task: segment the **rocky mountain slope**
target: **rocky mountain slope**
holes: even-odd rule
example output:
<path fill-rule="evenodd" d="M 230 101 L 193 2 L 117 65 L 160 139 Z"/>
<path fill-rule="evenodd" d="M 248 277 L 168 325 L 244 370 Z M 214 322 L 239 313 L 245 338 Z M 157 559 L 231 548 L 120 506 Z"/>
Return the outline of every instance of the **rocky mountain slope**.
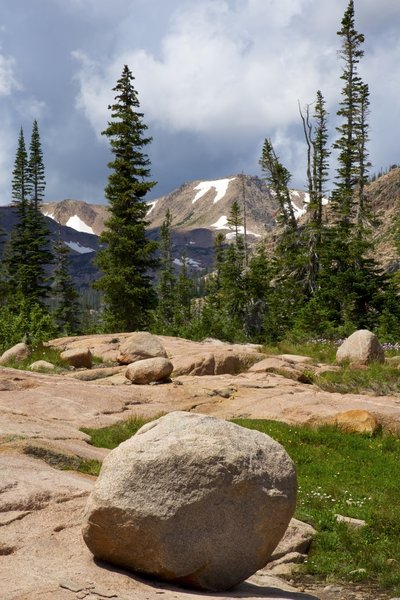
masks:
<path fill-rule="evenodd" d="M 242 205 L 246 201 L 246 218 L 248 241 L 253 244 L 275 229 L 278 206 L 273 194 L 264 181 L 257 177 L 239 175 L 211 181 L 202 181 L 198 180 L 186 183 L 169 194 L 150 202 L 147 217 L 149 221 L 149 234 L 151 238 L 158 239 L 159 229 L 165 217 L 167 209 L 171 210 L 173 235 L 173 256 L 177 262 L 185 253 L 192 268 L 210 267 L 212 260 L 212 248 L 216 233 L 223 232 L 228 240 L 234 236 L 227 223 L 232 204 L 236 200 Z M 394 168 L 367 186 L 367 199 L 374 217 L 372 224 L 373 235 L 377 245 L 376 255 L 384 267 L 390 270 L 397 270 L 400 266 L 396 248 L 396 222 L 400 200 L 400 168 Z M 103 205 L 89 205 L 85 202 L 74 200 L 62 200 L 64 201 L 45 204 L 43 212 L 62 225 L 73 227 L 80 232 L 100 234 L 107 219 L 107 207 Z M 305 213 L 309 195 L 303 191 L 292 190 L 292 199 L 297 217 L 301 219 Z M 90 246 L 86 239 L 85 243 Z"/>
<path fill-rule="evenodd" d="M 253 245 L 275 230 L 279 207 L 274 195 L 262 179 L 243 174 L 210 181 L 194 181 L 186 183 L 169 194 L 150 202 L 147 216 L 149 223 L 148 231 L 150 239 L 159 239 L 159 229 L 169 208 L 172 216 L 172 255 L 177 268 L 181 263 L 182 256 L 187 256 L 189 268 L 193 271 L 211 268 L 213 261 L 213 247 L 216 234 L 222 232 L 228 240 L 234 236 L 227 222 L 232 205 L 236 199 L 242 207 L 245 200 L 248 243 Z M 74 277 L 82 290 L 97 276 L 92 260 L 99 246 L 98 236 L 104 229 L 108 214 L 107 205 L 91 204 L 78 200 L 67 199 L 57 202 L 45 203 L 43 207 L 53 238 L 60 237 L 70 247 Z M 369 185 L 367 189 L 368 201 L 376 217 L 372 225 L 376 245 L 376 257 L 386 269 L 395 270 L 400 269 L 400 262 L 397 256 L 395 227 L 400 199 L 400 168 L 395 168 Z M 297 217 L 301 218 L 305 213 L 309 195 L 303 191 L 292 190 L 292 199 Z M 12 207 L 0 207 L 0 224 L 8 233 L 15 222 L 15 215 Z"/>
<path fill-rule="evenodd" d="M 278 204 L 273 194 L 264 181 L 257 177 L 238 175 L 211 181 L 202 181 L 198 180 L 184 184 L 169 194 L 149 203 L 147 217 L 149 221 L 149 238 L 158 239 L 160 227 L 169 208 L 172 216 L 172 230 L 173 258 L 178 267 L 183 255 L 187 257 L 189 266 L 193 271 L 212 266 L 214 238 L 218 232 L 223 232 L 228 240 L 234 236 L 227 222 L 233 202 L 238 201 L 241 206 L 246 202 L 246 219 L 248 242 L 254 244 L 275 227 L 278 210 Z M 46 203 L 43 207 L 43 213 L 61 225 L 75 228 L 79 232 L 93 233 L 99 235 L 104 228 L 108 212 L 106 206 L 94 204 L 90 205 L 82 201 L 66 199 L 60 202 Z M 297 216 L 304 214 L 308 196 L 305 192 L 292 190 L 292 198 Z"/>

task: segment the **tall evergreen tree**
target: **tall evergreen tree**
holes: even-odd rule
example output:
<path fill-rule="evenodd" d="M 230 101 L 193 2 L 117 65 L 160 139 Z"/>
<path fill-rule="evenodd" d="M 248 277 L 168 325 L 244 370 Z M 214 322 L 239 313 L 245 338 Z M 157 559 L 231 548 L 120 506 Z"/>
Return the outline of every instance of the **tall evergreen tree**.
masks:
<path fill-rule="evenodd" d="M 358 73 L 358 64 L 364 53 L 362 47 L 364 36 L 355 29 L 354 1 L 350 0 L 341 23 L 341 29 L 337 32 L 342 41 L 340 56 L 343 62 L 343 69 L 341 78 L 344 82 L 338 116 L 343 119 L 337 130 L 339 136 L 333 146 L 338 152 L 338 163 L 335 186 L 332 195 L 332 209 L 335 220 L 334 226 L 325 229 L 321 249 L 320 289 L 314 302 L 306 309 L 311 317 L 306 319 L 309 323 L 318 320 L 318 304 L 323 313 L 319 320 L 329 322 L 333 330 L 340 331 L 344 335 L 360 327 L 372 328 L 377 319 L 378 313 L 382 305 L 385 282 L 377 265 L 371 256 L 372 248 L 370 233 L 363 225 L 367 213 L 364 198 L 364 187 L 367 180 L 368 162 L 367 142 L 368 138 L 368 88 L 363 82 Z"/>
<path fill-rule="evenodd" d="M 162 332 L 167 333 L 172 326 L 174 320 L 175 304 L 176 278 L 174 272 L 171 253 L 171 228 L 172 218 L 169 208 L 160 229 L 160 253 L 161 255 L 159 276 L 157 288 L 158 296 L 158 303 L 155 315 L 156 319 L 156 327 Z"/>
<path fill-rule="evenodd" d="M 55 266 L 53 276 L 52 295 L 55 305 L 53 315 L 59 334 L 64 335 L 70 335 L 78 333 L 80 328 L 80 314 L 79 295 L 74 285 L 70 272 L 69 248 L 59 239 L 54 246 L 55 258 Z"/>
<path fill-rule="evenodd" d="M 31 189 L 31 202 L 34 208 L 38 210 L 43 200 L 45 188 L 45 173 L 43 160 L 43 156 L 40 139 L 38 124 L 37 120 L 35 119 L 33 124 L 31 138 L 28 164 L 27 166 Z"/>
<path fill-rule="evenodd" d="M 297 223 L 291 198 L 288 186 L 291 178 L 290 174 L 286 167 L 282 164 L 276 154 L 270 139 L 266 138 L 264 142 L 260 164 L 261 168 L 265 175 L 265 179 L 272 189 L 279 204 L 280 210 L 280 220 L 286 229 L 296 230 Z"/>
<path fill-rule="evenodd" d="M 340 55 L 343 61 L 344 65 L 341 77 L 344 83 L 342 90 L 342 98 L 337 115 L 343 119 L 337 130 L 339 136 L 333 146 L 338 152 L 338 167 L 335 187 L 332 197 L 338 220 L 345 224 L 349 223 L 354 215 L 355 190 L 360 182 L 360 114 L 363 91 L 366 87 L 358 73 L 358 64 L 364 53 L 362 46 L 364 42 L 364 35 L 355 30 L 355 19 L 354 0 L 350 0 L 341 23 L 341 28 L 338 33 L 342 40 Z M 366 140 L 366 123 L 362 127 L 365 142 Z M 363 149 L 365 153 L 365 143 Z"/>
<path fill-rule="evenodd" d="M 192 318 L 192 302 L 194 294 L 194 286 L 188 272 L 187 257 L 182 255 L 181 262 L 182 262 L 176 283 L 174 303 L 174 326 L 176 334 L 185 334 L 191 324 Z"/>
<path fill-rule="evenodd" d="M 114 103 L 110 106 L 111 118 L 106 129 L 101 133 L 109 139 L 114 158 L 108 165 L 111 170 L 105 192 L 110 204 L 110 216 L 100 240 L 106 247 L 98 253 L 97 264 L 102 273 L 101 277 L 96 283 L 96 287 L 103 292 L 105 303 L 104 315 L 105 329 L 110 330 L 130 331 L 148 326 L 151 311 L 156 305 L 156 295 L 149 270 L 158 266 L 154 254 L 157 244 L 147 239 L 145 230 L 147 206 L 143 198 L 156 183 L 147 179 L 150 175 L 149 159 L 142 149 L 151 142 L 151 138 L 145 135 L 147 127 L 143 122 L 143 113 L 139 112 L 139 100 L 132 82 L 134 77 L 126 64 L 114 90 L 116 94 Z"/>
<path fill-rule="evenodd" d="M 45 186 L 44 169 L 37 122 L 34 122 L 29 159 L 26 149 L 22 127 L 19 135 L 18 144 L 13 173 L 12 188 L 13 204 L 17 214 L 17 222 L 11 234 L 9 244 L 5 254 L 5 260 L 10 291 L 14 298 L 19 295 L 23 297 L 26 305 L 36 303 L 44 307 L 49 290 L 47 269 L 52 260 L 49 239 L 49 233 L 44 217 L 39 209 Z"/>
<path fill-rule="evenodd" d="M 35 120 L 33 124 L 30 144 L 28 166 L 28 176 L 30 185 L 31 193 L 29 201 L 29 218 L 28 222 L 29 250 L 30 252 L 29 261 L 31 265 L 32 283 L 32 287 L 36 290 L 36 300 L 43 305 L 48 295 L 50 288 L 50 277 L 48 273 L 48 267 L 53 261 L 53 256 L 50 245 L 50 232 L 46 222 L 46 218 L 40 210 L 44 196 L 45 188 L 46 184 L 43 157 L 37 120 Z"/>
<path fill-rule="evenodd" d="M 31 190 L 30 182 L 28 174 L 28 158 L 23 131 L 21 126 L 19 136 L 13 171 L 12 186 L 12 203 L 15 209 L 17 216 L 17 222 L 11 233 L 10 239 L 5 252 L 5 259 L 9 288 L 14 298 L 18 293 L 25 297 L 29 297 L 31 292 L 29 262 L 28 260 L 29 218 L 29 201 Z"/>

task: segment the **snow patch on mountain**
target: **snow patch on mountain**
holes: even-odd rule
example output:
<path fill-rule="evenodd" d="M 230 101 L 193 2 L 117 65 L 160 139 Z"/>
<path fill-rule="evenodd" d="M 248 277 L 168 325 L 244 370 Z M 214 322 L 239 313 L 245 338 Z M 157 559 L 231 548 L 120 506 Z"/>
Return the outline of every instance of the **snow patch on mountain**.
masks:
<path fill-rule="evenodd" d="M 51 212 L 47 212 L 43 210 L 44 211 L 42 211 L 44 215 L 54 220 L 55 220 L 55 217 L 53 213 Z"/>
<path fill-rule="evenodd" d="M 210 181 L 205 181 L 201 182 L 193 188 L 197 193 L 192 201 L 192 205 L 193 204 L 213 188 L 216 190 L 216 195 L 213 201 L 214 205 L 215 204 L 224 197 L 227 191 L 229 183 L 235 179 L 235 177 L 231 178 L 227 178 L 218 180 Z"/>
<path fill-rule="evenodd" d="M 223 215 L 213 224 L 210 226 L 218 230 L 223 229 L 229 229 L 227 218 L 227 216 L 225 215 Z"/>
<path fill-rule="evenodd" d="M 92 252 L 96 251 L 92 248 L 85 247 L 76 242 L 65 242 L 68 247 L 77 252 L 81 254 L 84 254 Z"/>
<path fill-rule="evenodd" d="M 189 258 L 186 259 L 186 264 L 196 269 L 201 269 L 202 267 L 199 261 Z M 175 258 L 172 263 L 178 266 L 183 266 L 183 261 L 177 258 Z"/>
<path fill-rule="evenodd" d="M 227 229 L 231 230 L 231 227 L 229 226 L 227 216 L 223 215 L 213 224 L 211 226 L 218 230 Z M 236 234 L 232 231 L 225 236 L 227 240 L 233 239 Z M 256 237 L 261 237 L 261 235 L 253 232 L 247 229 L 247 234 Z M 244 235 L 244 227 L 239 225 L 238 229 L 238 233 Z"/>
<path fill-rule="evenodd" d="M 74 229 L 79 232 L 84 233 L 94 234 L 94 233 L 93 229 L 80 219 L 78 215 L 74 215 L 70 217 L 66 223 L 66 226 Z"/>
<path fill-rule="evenodd" d="M 150 202 L 148 204 L 149 207 L 146 214 L 149 215 L 156 205 L 158 201 L 159 200 L 154 200 L 156 201 Z"/>

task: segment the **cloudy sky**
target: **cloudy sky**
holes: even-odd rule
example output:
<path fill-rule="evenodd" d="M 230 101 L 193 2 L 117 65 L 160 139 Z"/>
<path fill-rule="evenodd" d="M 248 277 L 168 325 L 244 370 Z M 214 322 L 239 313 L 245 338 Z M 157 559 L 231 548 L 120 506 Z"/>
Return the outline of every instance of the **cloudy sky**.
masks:
<path fill-rule="evenodd" d="M 28 146 L 33 119 L 38 119 L 43 148 L 47 181 L 46 200 L 51 201 L 70 197 L 103 204 L 110 155 L 107 139 L 100 135 L 109 117 L 108 105 L 113 99 L 112 91 L 125 63 L 132 69 L 139 98 L 153 141 L 148 150 L 152 165 L 152 178 L 158 182 L 149 199 L 165 194 L 188 181 L 214 179 L 240 173 L 259 175 L 259 157 L 265 137 L 271 137 L 280 158 L 293 174 L 293 187 L 304 187 L 304 146 L 297 105 L 313 102 L 317 88 L 321 89 L 327 101 L 333 135 L 341 88 L 338 31 L 348 0 L 0 0 L 0 205 L 10 202 L 11 177 L 19 128 L 23 127 Z M 360 71 L 371 90 L 370 156 L 374 172 L 400 161 L 399 137 L 400 127 L 400 0 L 356 0 L 356 28 L 367 36 Z"/>

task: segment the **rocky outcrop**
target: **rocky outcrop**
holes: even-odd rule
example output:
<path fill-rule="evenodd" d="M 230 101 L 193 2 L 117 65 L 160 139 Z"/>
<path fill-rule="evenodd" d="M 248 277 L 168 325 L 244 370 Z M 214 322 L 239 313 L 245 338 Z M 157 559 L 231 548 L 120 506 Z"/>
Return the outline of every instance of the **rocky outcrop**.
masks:
<path fill-rule="evenodd" d="M 378 362 L 383 363 L 385 360 L 384 351 L 377 337 L 371 332 L 367 330 L 358 330 L 348 337 L 337 350 L 336 359 L 339 364 L 348 360 L 351 364 L 364 365 L 374 362 Z"/>
<path fill-rule="evenodd" d="M 264 434 L 244 429 L 234 424 L 205 416 L 175 412 L 146 425 L 132 438 L 123 443 L 108 455 L 88 502 L 84 520 L 83 537 L 94 556 L 118 566 L 166 580 L 208 590 L 226 590 L 239 583 L 265 565 L 286 530 L 295 508 L 296 496 L 296 477 L 293 463 L 282 446 Z"/>
<path fill-rule="evenodd" d="M 125 377 L 135 384 L 139 384 L 143 385 L 167 380 L 171 374 L 173 369 L 172 362 L 166 358 L 158 357 L 138 361 L 129 365 L 125 372 Z"/>
<path fill-rule="evenodd" d="M 236 351 L 229 348 L 225 350 L 221 349 L 217 349 L 212 352 L 201 352 L 190 355 L 180 356 L 174 359 L 174 376 L 189 375 L 199 376 L 212 375 L 229 374 L 233 375 L 245 371 L 257 361 L 261 358 L 261 354 L 245 351 Z"/>
<path fill-rule="evenodd" d="M 11 362 L 20 362 L 24 360 L 29 357 L 30 353 L 29 348 L 26 343 L 22 342 L 15 345 L 3 353 L 0 358 L 0 365 L 5 365 Z"/>
<path fill-rule="evenodd" d="M 167 354 L 165 349 L 159 340 L 158 337 L 147 332 L 135 332 L 128 337 L 120 346 L 117 361 L 121 364 L 130 364 L 145 359 L 159 357 L 167 358 Z"/>

